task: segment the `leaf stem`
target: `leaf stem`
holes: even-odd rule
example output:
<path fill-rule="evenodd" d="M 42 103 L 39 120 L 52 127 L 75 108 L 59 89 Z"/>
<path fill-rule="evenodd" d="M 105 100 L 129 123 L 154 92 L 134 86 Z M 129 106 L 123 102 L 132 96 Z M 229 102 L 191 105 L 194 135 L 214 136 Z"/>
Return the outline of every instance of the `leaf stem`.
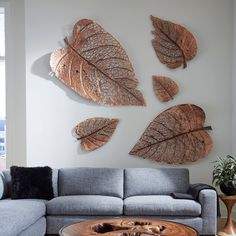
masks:
<path fill-rule="evenodd" d="M 213 130 L 211 126 L 207 126 L 202 129 L 206 130 Z"/>

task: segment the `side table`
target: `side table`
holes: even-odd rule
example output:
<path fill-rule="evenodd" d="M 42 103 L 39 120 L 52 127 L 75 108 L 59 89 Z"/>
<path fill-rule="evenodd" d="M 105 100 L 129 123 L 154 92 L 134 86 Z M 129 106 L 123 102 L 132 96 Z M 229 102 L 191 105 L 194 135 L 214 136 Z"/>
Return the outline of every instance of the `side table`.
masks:
<path fill-rule="evenodd" d="M 223 194 L 220 194 L 219 196 L 222 201 L 223 201 L 226 206 L 227 210 L 227 220 L 225 225 L 222 231 L 218 232 L 218 235 L 221 236 L 232 235 L 236 235 L 236 228 L 233 223 L 231 212 L 233 207 L 236 202 L 236 195 L 231 196 L 227 196 Z"/>

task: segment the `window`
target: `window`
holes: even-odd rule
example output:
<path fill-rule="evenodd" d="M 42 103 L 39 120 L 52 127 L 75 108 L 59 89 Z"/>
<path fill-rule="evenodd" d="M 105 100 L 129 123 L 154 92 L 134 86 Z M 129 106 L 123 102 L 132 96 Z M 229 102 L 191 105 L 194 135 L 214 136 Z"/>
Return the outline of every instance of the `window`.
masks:
<path fill-rule="evenodd" d="M 6 168 L 6 96 L 5 77 L 5 19 L 4 8 L 0 8 L 0 170 Z"/>

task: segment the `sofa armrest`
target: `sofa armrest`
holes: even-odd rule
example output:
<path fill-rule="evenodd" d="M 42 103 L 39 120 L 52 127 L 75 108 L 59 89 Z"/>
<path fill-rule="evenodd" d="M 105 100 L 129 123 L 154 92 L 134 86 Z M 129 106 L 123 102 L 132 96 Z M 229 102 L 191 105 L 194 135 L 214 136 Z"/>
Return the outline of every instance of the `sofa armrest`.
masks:
<path fill-rule="evenodd" d="M 203 189 L 205 190 L 201 190 L 199 194 L 199 203 L 201 204 L 201 208 L 202 212 L 201 214 L 203 222 L 202 228 L 202 232 L 205 233 L 210 234 L 214 234 L 215 236 L 217 229 L 217 195 L 216 191 L 209 189 Z"/>
<path fill-rule="evenodd" d="M 6 196 L 7 189 L 7 185 L 3 172 L 0 171 L 0 200 L 5 198 Z"/>

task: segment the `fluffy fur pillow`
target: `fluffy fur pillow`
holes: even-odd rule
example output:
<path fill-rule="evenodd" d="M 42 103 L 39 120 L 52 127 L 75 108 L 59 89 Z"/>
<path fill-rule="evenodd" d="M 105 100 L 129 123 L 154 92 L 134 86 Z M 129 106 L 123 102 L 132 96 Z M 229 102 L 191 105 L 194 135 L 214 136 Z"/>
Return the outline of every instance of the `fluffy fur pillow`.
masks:
<path fill-rule="evenodd" d="M 12 186 L 11 198 L 14 199 L 46 199 L 48 200 L 53 198 L 52 175 L 52 169 L 49 167 L 21 167 L 13 166 L 10 168 L 11 172 Z"/>

